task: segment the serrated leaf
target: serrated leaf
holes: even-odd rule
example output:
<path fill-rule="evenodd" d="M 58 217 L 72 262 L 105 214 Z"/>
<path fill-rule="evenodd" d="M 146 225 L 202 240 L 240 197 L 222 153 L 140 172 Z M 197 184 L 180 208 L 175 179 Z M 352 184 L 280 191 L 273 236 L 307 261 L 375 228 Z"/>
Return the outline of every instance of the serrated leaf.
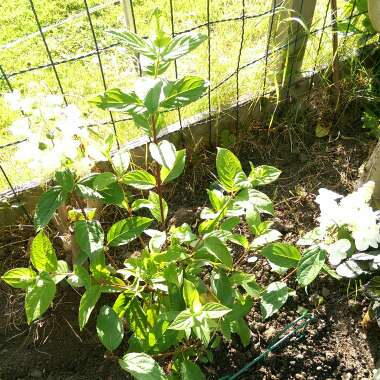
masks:
<path fill-rule="evenodd" d="M 192 362 L 188 360 L 184 360 L 181 365 L 181 380 L 207 380 L 199 367 L 199 366 Z"/>
<path fill-rule="evenodd" d="M 56 269 L 54 274 L 51 276 L 55 284 L 59 283 L 60 282 L 68 276 L 69 268 L 67 262 L 63 260 L 58 260 L 57 265 L 57 269 Z"/>
<path fill-rule="evenodd" d="M 126 371 L 132 375 L 138 380 L 168 380 L 164 373 L 162 369 L 154 359 L 148 355 L 144 353 L 129 353 L 125 355 L 118 361 L 121 368 Z"/>
<path fill-rule="evenodd" d="M 115 88 L 106 91 L 103 95 L 98 96 L 94 99 L 89 102 L 104 110 L 123 112 L 134 114 L 136 112 L 140 112 L 143 108 L 143 103 L 141 99 L 137 96 L 135 92 L 131 92 L 125 93 L 119 89 Z"/>
<path fill-rule="evenodd" d="M 53 280 L 48 274 L 44 272 L 37 276 L 34 286 L 28 288 L 25 298 L 25 310 L 28 324 L 37 319 L 48 309 L 52 302 L 54 298 L 56 291 L 56 286 Z"/>
<path fill-rule="evenodd" d="M 55 174 L 55 179 L 58 184 L 63 190 L 63 192 L 67 193 L 71 193 L 73 191 L 75 182 L 73 173 L 68 169 L 66 169 L 62 171 L 57 171 Z"/>
<path fill-rule="evenodd" d="M 300 285 L 305 287 L 311 283 L 317 276 L 325 263 L 326 256 L 326 252 L 318 247 L 311 247 L 304 252 L 298 265 L 297 270 L 297 280 Z"/>
<path fill-rule="evenodd" d="M 101 287 L 98 285 L 94 285 L 89 287 L 82 296 L 80 301 L 79 310 L 79 324 L 80 330 L 84 330 L 83 329 L 87 323 L 90 316 L 95 306 L 101 295 Z"/>
<path fill-rule="evenodd" d="M 265 257 L 272 263 L 280 267 L 285 268 L 291 268 L 296 267 L 298 263 L 301 258 L 301 254 L 297 247 L 290 244 L 282 243 L 275 243 L 267 246 L 262 249 L 261 254 Z"/>
<path fill-rule="evenodd" d="M 249 175 L 249 180 L 253 186 L 261 186 L 266 185 L 273 182 L 277 180 L 281 173 L 281 171 L 274 167 L 266 165 L 262 165 L 255 168 L 252 167 L 251 173 Z"/>
<path fill-rule="evenodd" d="M 109 306 L 103 305 L 100 310 L 97 319 L 96 328 L 98 336 L 103 345 L 110 351 L 115 350 L 119 346 L 123 339 L 124 335 L 124 329 L 123 324 L 114 310 Z"/>
<path fill-rule="evenodd" d="M 187 54 L 198 46 L 207 39 L 207 35 L 197 34 L 187 34 L 185 35 L 179 35 L 173 38 L 170 42 L 161 53 L 163 59 L 168 61 L 175 60 Z"/>
<path fill-rule="evenodd" d="M 57 259 L 55 251 L 48 237 L 42 229 L 32 241 L 30 257 L 32 264 L 36 268 L 38 272 L 46 271 L 47 272 L 54 272 L 57 267 Z"/>
<path fill-rule="evenodd" d="M 34 221 L 35 227 L 36 225 L 37 230 L 41 229 L 47 225 L 50 221 L 54 214 L 57 208 L 65 202 L 65 195 L 63 192 L 61 186 L 56 186 L 58 187 L 54 187 L 43 194 L 40 198 L 37 204 L 35 214 Z"/>
<path fill-rule="evenodd" d="M 267 288 L 265 293 L 261 297 L 261 312 L 264 319 L 268 318 L 278 311 L 285 303 L 287 301 L 289 294 L 289 289 L 285 283 L 279 282 L 272 282 Z"/>
<path fill-rule="evenodd" d="M 235 179 L 236 175 L 240 172 L 242 172 L 241 164 L 237 157 L 233 153 L 227 149 L 223 148 L 218 148 L 217 153 L 216 162 L 216 166 L 219 180 L 223 187 L 228 191 L 232 191 L 236 190 Z"/>
<path fill-rule="evenodd" d="M 154 60 L 157 54 L 156 50 L 149 40 L 145 40 L 145 39 L 132 32 L 126 31 L 121 32 L 113 30 L 109 32 L 109 33 L 116 37 L 121 43 L 125 45 L 135 53 L 139 53 L 146 57 L 150 58 Z"/>
<path fill-rule="evenodd" d="M 94 190 L 90 187 L 79 183 L 78 185 L 77 183 L 75 190 L 79 197 L 85 199 L 95 200 L 99 200 L 101 201 L 104 199 L 103 198 L 102 194 L 97 191 Z"/>
<path fill-rule="evenodd" d="M 114 247 L 126 244 L 135 239 L 145 230 L 151 225 L 152 219 L 144 217 L 131 217 L 126 219 L 121 220 L 112 225 L 107 234 L 107 240 L 109 245 Z"/>
<path fill-rule="evenodd" d="M 36 278 L 36 273 L 30 268 L 15 268 L 8 271 L 0 277 L 1 279 L 9 285 L 15 288 L 26 289 L 35 282 Z"/>
<path fill-rule="evenodd" d="M 175 81 L 168 81 L 163 88 L 163 92 L 165 97 L 160 103 L 160 107 L 167 109 L 173 109 L 182 107 L 191 103 L 200 98 L 203 93 L 205 92 L 208 87 L 208 83 L 203 79 L 199 77 L 193 76 L 184 76 L 184 77 Z"/>
<path fill-rule="evenodd" d="M 194 318 L 191 312 L 187 309 L 178 314 L 174 321 L 170 324 L 169 329 L 176 330 L 185 330 L 191 328 L 194 324 Z"/>
<path fill-rule="evenodd" d="M 153 189 L 156 185 L 156 181 L 155 177 L 146 171 L 144 170 L 133 170 L 124 175 L 122 179 L 122 182 L 133 187 L 137 189 L 144 190 L 148 190 Z"/>
<path fill-rule="evenodd" d="M 263 288 L 257 283 L 254 275 L 248 273 L 240 272 L 235 272 L 230 276 L 229 281 L 232 285 L 239 285 L 244 288 L 244 289 L 250 297 L 257 298 L 259 298 L 263 290 Z"/>
<path fill-rule="evenodd" d="M 220 318 L 232 311 L 231 310 L 231 309 L 221 304 L 213 302 L 212 302 L 205 304 L 203 307 L 203 313 L 206 317 L 207 318 L 213 319 Z"/>

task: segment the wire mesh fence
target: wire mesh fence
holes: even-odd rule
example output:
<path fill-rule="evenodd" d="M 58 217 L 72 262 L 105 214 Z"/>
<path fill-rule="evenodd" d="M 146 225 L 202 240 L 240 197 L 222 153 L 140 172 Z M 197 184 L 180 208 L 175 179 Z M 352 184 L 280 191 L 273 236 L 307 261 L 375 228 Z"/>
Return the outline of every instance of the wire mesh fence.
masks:
<path fill-rule="evenodd" d="M 331 7 L 331 0 L 317 0 L 312 22 L 308 28 L 303 18 L 305 8 L 310 6 L 309 0 L 294 1 L 298 5 L 289 11 L 289 0 L 258 1 L 242 0 L 233 3 L 223 0 L 203 0 L 164 0 L 156 1 L 126 0 L 101 3 L 94 0 L 64 0 L 60 9 L 49 8 L 43 0 L 29 0 L 19 4 L 21 15 L 26 21 L 10 19 L 13 10 L 4 11 L 3 18 L 7 18 L 0 41 L 0 79 L 0 92 L 11 92 L 18 89 L 26 93 L 30 91 L 39 94 L 46 92 L 62 94 L 66 104 L 75 102 L 81 106 L 83 112 L 91 115 L 89 127 L 99 127 L 100 134 L 113 131 L 118 149 L 127 140 L 136 136 L 136 132 L 130 119 L 109 112 L 107 116 L 99 111 L 90 110 L 87 100 L 110 87 L 127 88 L 141 72 L 141 65 L 106 33 L 106 29 L 130 29 L 143 36 L 149 33 L 149 16 L 156 6 L 160 8 L 172 36 L 198 31 L 208 34 L 208 41 L 195 54 L 175 62 L 173 70 L 168 74 L 175 78 L 185 73 L 193 73 L 207 78 L 211 84 L 206 94 L 195 105 L 168 113 L 166 120 L 167 124 L 179 121 L 182 128 L 184 119 L 200 111 L 206 111 L 208 115 L 209 136 L 211 141 L 213 114 L 232 102 L 236 103 L 235 124 L 238 129 L 240 125 L 239 100 L 248 94 L 253 97 L 268 96 L 278 84 L 279 72 L 284 73 L 278 63 L 294 48 L 296 55 L 287 61 L 287 75 L 283 77 L 282 86 L 286 88 L 287 97 L 295 79 L 308 72 L 310 78 L 308 93 L 312 92 L 315 75 L 319 68 L 329 66 L 333 58 L 332 33 L 336 24 L 329 11 Z M 0 167 L 3 177 L 2 188 L 8 188 L 17 196 L 16 186 L 33 177 L 33 172 L 27 178 L 20 176 L 20 170 L 27 172 L 26 168 L 16 168 L 9 158 L 15 145 L 22 144 L 25 140 L 11 141 L 5 130 L 10 119 L 4 117 L 1 122 Z M 363 14 L 354 12 L 354 5 L 351 13 L 345 16 L 342 10 L 345 3 L 338 0 L 341 20 L 346 17 L 347 29 L 341 33 L 341 48 L 352 46 L 350 29 L 351 21 Z M 292 31 L 285 40 L 277 39 L 285 25 L 287 29 L 292 24 Z M 6 30 L 19 27 L 10 42 Z M 300 57 L 299 44 L 304 51 L 304 56 Z M 298 68 L 297 60 L 301 62 Z"/>

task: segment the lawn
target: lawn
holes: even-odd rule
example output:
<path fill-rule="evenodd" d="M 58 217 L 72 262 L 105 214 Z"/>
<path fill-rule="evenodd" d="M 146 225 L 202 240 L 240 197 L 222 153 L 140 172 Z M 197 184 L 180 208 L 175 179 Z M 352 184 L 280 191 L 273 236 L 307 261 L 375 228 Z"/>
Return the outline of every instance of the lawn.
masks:
<path fill-rule="evenodd" d="M 25 69 L 48 63 L 48 58 L 28 1 L 24 0 L 13 1 L 0 4 L 0 63 L 14 88 L 29 96 L 38 96 L 50 93 L 58 93 L 59 89 L 52 68 L 31 71 L 20 75 L 11 74 Z M 46 31 L 46 40 L 55 62 L 82 55 L 95 49 L 83 2 L 78 0 L 63 0 L 52 2 L 36 0 L 35 7 L 42 27 L 57 24 Z M 84 59 L 58 65 L 57 70 L 68 101 L 79 105 L 86 117 L 96 124 L 109 121 L 109 115 L 91 106 L 87 101 L 103 91 L 97 56 L 93 55 Z M 211 26 L 211 88 L 232 74 L 237 68 L 241 37 L 242 20 L 216 23 Z M 101 56 L 108 87 L 128 88 L 138 74 L 136 67 L 121 45 L 102 52 Z M 88 0 L 89 8 L 101 6 L 91 15 L 100 48 L 115 42 L 106 30 L 125 28 L 125 19 L 121 2 Z M 241 53 L 240 66 L 244 66 L 265 54 L 269 24 L 269 16 L 246 19 L 243 48 Z M 185 30 L 207 22 L 207 2 L 196 0 L 179 1 L 173 0 L 175 31 Z M 331 36 L 328 29 L 323 35 L 321 50 L 317 58 L 317 53 L 321 32 L 312 34 L 308 43 L 302 70 L 307 71 L 315 66 L 328 65 L 331 59 Z M 148 35 L 150 15 L 156 6 L 161 8 L 169 32 L 170 30 L 170 4 L 168 0 L 148 1 L 136 0 L 134 6 L 138 34 Z M 261 60 L 241 71 L 239 87 L 241 95 L 262 93 L 265 60 Z M 186 73 L 208 77 L 208 55 L 207 42 L 189 56 L 179 60 L 178 69 L 180 76 Z M 21 184 L 32 179 L 44 177 L 43 173 L 32 173 L 27 167 L 10 160 L 14 147 L 0 150 L 0 159 L 13 184 Z M 229 0 L 213 0 L 210 5 L 210 21 L 234 18 L 241 16 L 241 2 Z M 228 81 L 211 93 L 212 110 L 219 110 L 236 99 L 236 83 L 234 75 Z M 0 145 L 12 142 L 15 138 L 8 133 L 8 126 L 20 115 L 11 111 L 0 97 Z M 270 10 L 270 2 L 263 0 L 248 0 L 245 9 L 246 15 L 260 14 Z M 134 138 L 139 133 L 130 122 L 119 122 L 116 128 L 121 141 Z M 311 29 L 320 29 L 322 25 L 328 0 L 319 0 Z M 182 111 L 185 118 L 208 108 L 207 96 Z M 273 87 L 278 54 L 272 54 L 268 61 L 267 89 Z M 96 132 L 104 136 L 113 131 L 108 124 L 94 128 Z M 167 114 L 166 121 L 169 125 L 177 120 L 177 112 Z M 5 81 L 0 79 L 0 94 L 9 91 Z M 8 186 L 0 177 L 0 188 L 4 189 Z M 341 0 L 337 3 L 340 9 L 345 1 Z M 173 68 L 168 75 L 173 78 L 175 74 Z M 200 32 L 207 33 L 207 27 L 202 27 Z M 329 15 L 327 25 L 331 22 Z M 68 18 L 67 22 L 60 22 Z"/>

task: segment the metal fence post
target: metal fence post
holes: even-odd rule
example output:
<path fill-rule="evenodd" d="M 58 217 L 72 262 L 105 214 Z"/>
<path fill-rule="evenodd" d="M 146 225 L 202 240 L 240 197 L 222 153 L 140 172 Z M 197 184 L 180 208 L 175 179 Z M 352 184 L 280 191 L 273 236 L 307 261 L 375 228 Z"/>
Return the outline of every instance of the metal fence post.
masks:
<path fill-rule="evenodd" d="M 272 16 L 274 19 L 270 20 L 274 29 L 273 38 L 271 44 L 273 48 L 286 44 L 287 47 L 278 61 L 276 77 L 278 85 L 282 88 L 281 97 L 289 95 L 289 91 L 294 80 L 300 74 L 308 37 L 308 31 L 310 30 L 317 0 L 273 0 L 273 5 L 278 11 Z"/>

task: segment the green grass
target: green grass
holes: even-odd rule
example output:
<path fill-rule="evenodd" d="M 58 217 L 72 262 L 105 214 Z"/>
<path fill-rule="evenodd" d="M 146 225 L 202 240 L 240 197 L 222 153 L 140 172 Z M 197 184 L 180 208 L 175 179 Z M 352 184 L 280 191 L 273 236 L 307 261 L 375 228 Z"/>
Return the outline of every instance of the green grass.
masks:
<path fill-rule="evenodd" d="M 87 101 L 103 91 L 97 58 L 95 55 L 85 59 L 56 66 L 69 102 L 77 104 L 90 119 L 98 123 L 110 120 L 108 113 L 95 109 Z M 211 87 L 236 70 L 241 36 L 241 21 L 214 24 L 211 29 Z M 47 41 L 55 62 L 93 50 L 94 45 L 88 20 L 85 15 L 50 30 L 46 34 Z M 28 0 L 15 0 L 0 5 L 0 47 L 38 31 Z M 49 62 L 41 37 L 37 35 L 5 48 L 0 48 L 0 63 L 7 74 Z M 122 47 L 116 47 L 101 54 L 108 87 L 129 88 L 138 76 L 133 62 Z M 269 24 L 269 16 L 246 20 L 244 42 L 240 64 L 242 66 L 265 54 Z M 12 86 L 28 96 L 60 92 L 51 68 L 47 68 L 9 78 Z M 50 25 L 85 10 L 83 0 L 63 0 L 57 1 L 35 0 L 35 6 L 42 26 Z M 94 26 L 100 47 L 106 46 L 115 41 L 106 30 L 125 28 L 125 20 L 121 4 L 114 4 L 92 14 Z M 206 0 L 174 0 L 175 31 L 183 30 L 207 22 Z M 168 31 L 170 31 L 170 9 L 168 0 L 135 0 L 134 5 L 138 34 L 149 35 L 149 17 L 156 6 L 161 8 Z M 7 148 L 0 151 L 0 160 L 13 184 L 22 184 L 37 177 L 41 178 L 41 173 L 32 173 L 27 166 L 12 160 L 13 148 Z M 265 61 L 263 60 L 240 71 L 240 95 L 261 94 Z M 194 74 L 207 78 L 208 72 L 206 42 L 194 52 L 178 61 L 179 75 Z M 212 0 L 210 14 L 211 20 L 239 17 L 241 13 L 241 2 L 233 0 Z M 212 109 L 219 110 L 236 99 L 236 82 L 233 78 L 212 93 Z M 7 132 L 12 121 L 21 115 L 10 111 L 0 96 L 0 145 L 13 141 L 14 137 Z M 302 70 L 308 70 L 314 67 L 320 32 L 309 38 Z M 317 65 L 328 65 L 331 60 L 331 34 L 326 32 L 323 36 L 322 49 L 317 61 Z M 248 0 L 246 4 L 246 15 L 264 12 L 270 8 L 269 0 Z M 123 142 L 140 134 L 132 124 L 123 122 L 117 125 L 119 137 Z M 273 87 L 279 54 L 273 54 L 268 61 L 267 89 Z M 207 109 L 207 96 L 182 110 L 185 118 Z M 322 27 L 327 0 L 319 0 L 313 22 L 312 29 Z M 104 137 L 112 131 L 111 125 L 95 128 Z M 167 124 L 177 121 L 177 112 L 173 112 L 166 115 Z M 87 0 L 90 7 L 106 3 L 100 0 Z M 0 80 L 0 94 L 8 91 L 5 81 Z M 7 185 L 0 174 L 0 189 L 6 189 Z M 167 75 L 174 78 L 174 68 Z M 337 5 L 342 6 L 345 0 L 340 0 Z M 207 33 L 207 28 L 201 28 L 202 33 Z M 331 22 L 328 16 L 327 24 Z"/>

